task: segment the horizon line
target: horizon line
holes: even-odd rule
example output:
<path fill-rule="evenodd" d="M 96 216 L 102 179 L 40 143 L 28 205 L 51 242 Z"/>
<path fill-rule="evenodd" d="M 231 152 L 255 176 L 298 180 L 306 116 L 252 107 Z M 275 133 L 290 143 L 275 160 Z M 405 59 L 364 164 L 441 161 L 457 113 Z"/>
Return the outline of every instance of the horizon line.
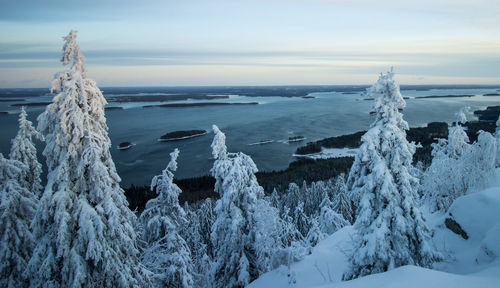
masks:
<path fill-rule="evenodd" d="M 160 85 L 156 86 L 156 85 L 145 86 L 141 85 L 131 86 L 102 86 L 98 88 L 104 88 L 192 88 L 196 87 L 203 88 L 218 88 L 222 87 L 226 88 L 233 87 L 305 87 L 328 86 L 334 87 L 351 86 L 365 86 L 369 87 L 373 85 L 373 84 L 293 84 L 259 85 L 250 85 L 246 84 L 242 85 Z M 500 88 L 500 83 L 496 84 L 452 84 L 448 83 L 446 84 L 398 84 L 400 87 L 405 86 L 457 86 L 480 87 L 485 87 Z M 0 89 L 51 89 L 48 87 L 0 87 Z"/>

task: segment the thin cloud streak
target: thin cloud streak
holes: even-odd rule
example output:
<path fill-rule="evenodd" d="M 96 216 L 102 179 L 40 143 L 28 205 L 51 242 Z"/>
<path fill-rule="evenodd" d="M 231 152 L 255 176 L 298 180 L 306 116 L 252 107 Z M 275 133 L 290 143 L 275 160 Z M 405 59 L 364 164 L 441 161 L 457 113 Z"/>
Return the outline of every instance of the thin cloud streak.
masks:
<path fill-rule="evenodd" d="M 465 78 L 477 83 L 478 77 L 488 83 L 499 77 L 500 31 L 500 0 L 425 0 L 414 2 L 390 0 L 384 1 L 352 0 L 253 0 L 231 1 L 225 0 L 147 1 L 117 0 L 107 1 L 89 0 L 83 5 L 61 0 L 34 1 L 7 1 L 0 12 L 0 68 L 9 81 L 2 81 L 0 85 L 47 85 L 39 73 L 63 68 L 58 61 L 62 44 L 61 38 L 71 28 L 79 30 L 78 39 L 84 53 L 89 70 L 113 86 L 112 76 L 117 83 L 151 83 L 147 77 L 156 79 L 160 83 L 173 82 L 209 84 L 225 81 L 224 85 L 261 81 L 288 84 L 324 83 L 328 77 L 351 80 L 344 83 L 370 83 L 364 75 L 383 71 L 392 65 L 407 75 L 426 75 L 426 79 L 441 79 L 448 81 L 455 76 L 457 83 L 462 83 Z M 155 71 L 165 75 L 153 75 L 144 67 L 155 67 Z M 210 69 L 221 78 L 216 79 L 209 73 Z M 173 73 L 173 68 L 190 73 Z M 141 73 L 141 80 L 133 79 Z M 168 82 L 165 77 L 174 77 Z M 104 71 L 115 71 L 108 75 Z M 17 75 L 18 81 L 10 76 Z"/>

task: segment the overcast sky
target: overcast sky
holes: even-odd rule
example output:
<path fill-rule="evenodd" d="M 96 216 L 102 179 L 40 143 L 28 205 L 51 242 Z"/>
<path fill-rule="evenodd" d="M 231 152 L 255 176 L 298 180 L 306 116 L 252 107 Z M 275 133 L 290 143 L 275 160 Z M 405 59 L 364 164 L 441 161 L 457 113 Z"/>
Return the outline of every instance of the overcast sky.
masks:
<path fill-rule="evenodd" d="M 73 1 L 67 0 L 0 0 L 0 87 L 48 87 L 54 73 L 63 69 L 59 60 L 64 36 L 72 29 L 78 30 L 78 39 L 86 59 L 88 74 L 101 86 L 169 86 L 202 85 L 369 84 L 375 81 L 378 74 L 393 66 L 402 84 L 500 84 L 500 0 L 389 0 L 385 1 L 353 0 L 200 0 L 116 1 L 94 0 Z"/>

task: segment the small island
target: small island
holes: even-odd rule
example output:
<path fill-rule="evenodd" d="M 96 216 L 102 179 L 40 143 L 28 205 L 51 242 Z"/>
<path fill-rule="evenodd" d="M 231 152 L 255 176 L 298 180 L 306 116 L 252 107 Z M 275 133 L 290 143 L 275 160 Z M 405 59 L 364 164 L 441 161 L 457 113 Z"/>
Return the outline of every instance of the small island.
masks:
<path fill-rule="evenodd" d="M 28 106 L 46 106 L 52 103 L 53 102 L 30 102 L 28 103 L 18 103 L 12 104 L 9 106 L 13 107 Z"/>
<path fill-rule="evenodd" d="M 176 103 L 168 104 L 156 105 L 154 106 L 165 108 L 175 108 L 192 107 L 196 107 L 217 106 L 221 106 L 252 105 L 257 105 L 260 103 L 256 102 L 198 102 L 196 103 Z"/>
<path fill-rule="evenodd" d="M 289 143 L 293 142 L 297 142 L 302 141 L 306 139 L 304 136 L 292 136 L 294 137 L 289 137 L 288 141 Z"/>
<path fill-rule="evenodd" d="M 176 131 L 167 133 L 162 136 L 157 140 L 159 141 L 173 141 L 186 139 L 204 135 L 207 134 L 207 130 L 187 130 L 185 131 Z"/>
<path fill-rule="evenodd" d="M 134 147 L 134 144 L 130 142 L 124 142 L 120 143 L 118 147 L 116 148 L 120 150 L 125 150 L 131 148 L 133 145 Z"/>
<path fill-rule="evenodd" d="M 270 139 L 264 139 L 266 140 L 261 140 L 261 141 L 249 144 L 247 145 L 260 145 L 272 143 L 275 141 Z"/>
<path fill-rule="evenodd" d="M 105 109 L 106 111 L 111 110 L 123 110 L 123 107 L 117 106 L 114 106 L 110 107 L 105 107 Z"/>
<path fill-rule="evenodd" d="M 424 99 L 441 98 L 468 98 L 473 97 L 476 95 L 467 94 L 465 95 L 438 95 L 422 96 L 418 96 L 414 98 L 416 99 Z"/>
<path fill-rule="evenodd" d="M 0 102 L 19 102 L 26 101 L 25 99 L 0 99 Z"/>

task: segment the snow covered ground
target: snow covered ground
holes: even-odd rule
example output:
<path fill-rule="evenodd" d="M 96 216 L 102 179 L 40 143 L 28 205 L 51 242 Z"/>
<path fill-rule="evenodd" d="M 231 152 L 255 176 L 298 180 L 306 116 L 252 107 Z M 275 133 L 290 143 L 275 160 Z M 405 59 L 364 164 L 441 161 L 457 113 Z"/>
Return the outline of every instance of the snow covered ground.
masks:
<path fill-rule="evenodd" d="M 343 148 L 322 148 L 322 151 L 318 153 L 303 155 L 295 154 L 292 156 L 296 157 L 300 157 L 312 159 L 327 159 L 331 158 L 348 157 L 354 157 L 357 153 L 359 149 Z"/>
<path fill-rule="evenodd" d="M 311 255 L 306 256 L 302 261 L 292 264 L 290 270 L 283 266 L 265 274 L 251 283 L 249 287 L 333 287 L 337 288 L 344 287 L 422 287 L 429 288 L 434 287 L 473 288 L 500 287 L 500 169 L 496 169 L 496 176 L 487 189 L 458 198 L 446 214 L 439 214 L 427 215 L 428 225 L 434 229 L 434 235 L 433 239 L 437 248 L 446 256 L 447 260 L 436 264 L 432 270 L 414 266 L 403 266 L 387 272 L 363 277 L 350 281 L 341 282 L 342 275 L 348 268 L 346 253 L 351 247 L 352 226 L 345 227 L 319 243 L 313 250 Z M 467 240 L 447 229 L 444 224 L 444 219 L 451 216 L 469 236 Z"/>

